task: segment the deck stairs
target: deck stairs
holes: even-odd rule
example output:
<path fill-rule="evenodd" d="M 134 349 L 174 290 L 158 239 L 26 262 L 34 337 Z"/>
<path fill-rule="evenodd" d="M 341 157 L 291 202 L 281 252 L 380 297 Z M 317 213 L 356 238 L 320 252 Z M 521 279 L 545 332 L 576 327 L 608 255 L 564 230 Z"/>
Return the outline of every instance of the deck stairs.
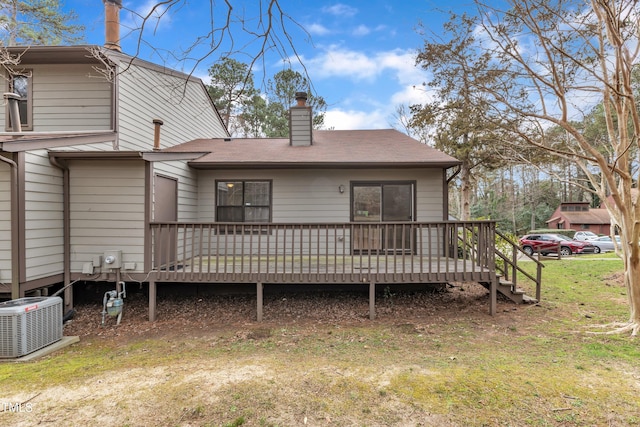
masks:
<path fill-rule="evenodd" d="M 540 300 L 541 278 L 542 280 L 541 270 L 544 266 L 539 260 L 523 252 L 517 243 L 512 240 L 508 237 L 496 230 L 496 242 L 495 253 L 496 271 L 498 279 L 497 291 L 517 304 L 530 303 L 536 303 Z M 518 280 L 527 280 L 531 282 L 535 285 L 536 294 L 535 297 L 526 294 L 524 290 L 518 286 Z M 533 262 L 536 267 L 536 272 L 535 276 L 522 269 L 518 264 L 518 259 L 525 259 L 529 262 Z M 486 288 L 490 290 L 491 284 L 490 282 L 479 283 Z"/>

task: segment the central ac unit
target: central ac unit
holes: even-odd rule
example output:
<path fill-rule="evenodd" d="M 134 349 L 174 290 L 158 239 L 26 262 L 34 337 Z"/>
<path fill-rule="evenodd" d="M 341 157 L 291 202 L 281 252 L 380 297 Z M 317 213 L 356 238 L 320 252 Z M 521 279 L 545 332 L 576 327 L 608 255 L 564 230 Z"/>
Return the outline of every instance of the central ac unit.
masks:
<path fill-rule="evenodd" d="M 62 339 L 63 333 L 63 300 L 59 297 L 26 297 L 0 303 L 0 358 L 17 358 L 33 352 Z"/>

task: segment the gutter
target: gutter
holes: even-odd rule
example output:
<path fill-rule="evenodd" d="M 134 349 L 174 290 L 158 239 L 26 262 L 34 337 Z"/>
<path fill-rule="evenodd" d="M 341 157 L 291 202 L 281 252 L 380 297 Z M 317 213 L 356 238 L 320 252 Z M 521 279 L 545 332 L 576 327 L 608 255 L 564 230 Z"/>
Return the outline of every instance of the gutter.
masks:
<path fill-rule="evenodd" d="M 18 299 L 20 296 L 20 243 L 19 228 L 18 224 L 19 220 L 19 201 L 18 166 L 16 162 L 12 160 L 0 155 L 0 161 L 7 163 L 11 169 L 11 243 L 11 250 L 12 254 L 11 265 L 12 272 L 11 273 L 12 278 L 11 289 L 11 299 Z"/>

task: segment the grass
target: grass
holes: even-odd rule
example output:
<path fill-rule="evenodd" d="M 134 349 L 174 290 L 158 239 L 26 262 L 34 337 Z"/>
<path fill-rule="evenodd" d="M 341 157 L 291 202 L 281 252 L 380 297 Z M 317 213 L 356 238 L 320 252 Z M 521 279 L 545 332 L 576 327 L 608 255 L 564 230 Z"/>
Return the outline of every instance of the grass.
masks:
<path fill-rule="evenodd" d="M 32 413 L 0 413 L 0 424 L 27 425 L 42 423 L 143 425 L 258 426 L 329 425 L 546 426 L 640 426 L 640 347 L 633 337 L 588 334 L 599 324 L 628 318 L 625 290 L 616 279 L 622 267 L 620 260 L 595 257 L 545 261 L 543 299 L 539 305 L 516 306 L 503 301 L 495 318 L 478 312 L 441 317 L 427 316 L 414 319 L 414 323 L 373 321 L 360 324 L 272 325 L 270 331 L 253 339 L 240 338 L 232 327 L 194 338 L 158 337 L 123 342 L 90 337 L 63 351 L 31 364 L 0 364 L 0 402 L 24 401 L 34 396 Z"/>

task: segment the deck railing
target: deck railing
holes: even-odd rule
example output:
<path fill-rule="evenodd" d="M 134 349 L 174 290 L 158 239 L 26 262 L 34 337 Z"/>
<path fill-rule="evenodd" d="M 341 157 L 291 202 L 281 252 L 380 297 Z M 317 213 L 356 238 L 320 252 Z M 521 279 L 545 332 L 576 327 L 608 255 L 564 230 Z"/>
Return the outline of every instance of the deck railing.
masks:
<path fill-rule="evenodd" d="M 510 282 L 514 291 L 518 288 L 518 276 L 520 275 L 524 278 L 530 280 L 535 286 L 535 298 L 540 302 L 541 296 L 542 268 L 545 266 L 540 261 L 527 254 L 516 244 L 508 237 L 496 229 L 496 237 L 498 241 L 505 244 L 511 249 L 509 254 L 508 251 L 496 251 L 497 258 L 496 265 L 497 272 L 503 277 L 505 281 Z M 522 268 L 518 263 L 518 258 L 525 258 L 529 261 L 533 262 L 535 266 L 535 276 Z"/>
<path fill-rule="evenodd" d="M 207 223 L 151 222 L 152 268 L 156 273 L 156 280 L 166 281 L 241 283 L 441 283 L 457 280 L 490 281 L 495 278 L 495 223 L 488 221 L 466 222 L 449 221 L 445 222 L 349 223 Z"/>

